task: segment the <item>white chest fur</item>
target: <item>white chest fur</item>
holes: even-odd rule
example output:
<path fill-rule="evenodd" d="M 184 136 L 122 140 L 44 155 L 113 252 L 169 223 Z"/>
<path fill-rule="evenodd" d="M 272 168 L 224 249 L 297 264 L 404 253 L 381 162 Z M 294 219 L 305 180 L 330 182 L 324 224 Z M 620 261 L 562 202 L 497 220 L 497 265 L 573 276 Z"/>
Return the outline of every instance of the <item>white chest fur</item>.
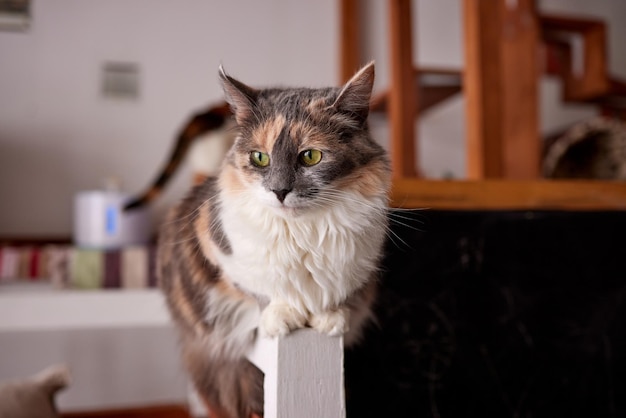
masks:
<path fill-rule="evenodd" d="M 219 254 L 218 259 L 227 278 L 249 292 L 267 297 L 271 300 L 281 300 L 303 313 L 317 313 L 337 306 L 366 281 L 377 267 L 386 230 L 386 210 L 384 200 L 367 201 L 361 196 L 354 195 L 332 206 L 298 216 L 283 216 L 257 202 L 247 202 L 242 199 L 223 196 L 221 216 L 222 225 L 233 251 L 231 255 Z"/>

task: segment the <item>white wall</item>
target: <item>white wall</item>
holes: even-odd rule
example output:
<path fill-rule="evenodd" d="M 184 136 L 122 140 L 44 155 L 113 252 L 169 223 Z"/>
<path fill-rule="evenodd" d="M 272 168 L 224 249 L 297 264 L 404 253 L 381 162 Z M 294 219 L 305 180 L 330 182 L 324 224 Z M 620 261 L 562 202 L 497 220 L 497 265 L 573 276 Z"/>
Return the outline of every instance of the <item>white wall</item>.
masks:
<path fill-rule="evenodd" d="M 183 122 L 196 109 L 221 98 L 215 70 L 221 61 L 232 74 L 252 84 L 291 84 L 324 85 L 335 83 L 338 72 L 337 0 L 184 0 L 34 0 L 33 25 L 26 33 L 0 32 L 0 235 L 69 235 L 71 228 L 71 200 L 76 191 L 100 187 L 104 176 L 119 175 L 126 190 L 137 192 L 149 182 L 166 157 L 174 137 Z M 462 39 L 462 0 L 414 0 L 415 60 L 421 65 L 461 68 L 463 62 Z M 449 173 L 462 178 L 465 172 L 464 121 L 464 100 L 459 95 L 424 115 L 418 123 L 420 164 L 427 176 L 436 177 Z M 626 78 L 626 54 L 620 43 L 626 36 L 626 4 L 625 0 L 539 0 L 540 8 L 550 12 L 586 13 L 609 21 L 610 67 L 613 73 Z M 387 16 L 386 1 L 364 0 L 364 33 L 363 58 L 377 60 L 376 91 L 386 87 L 388 78 Z M 115 101 L 99 96 L 99 69 L 104 61 L 127 61 L 139 63 L 141 74 L 141 98 L 134 102 Z M 560 104 L 558 82 L 546 79 L 541 82 L 541 133 L 548 133 L 595 114 L 593 107 Z M 156 206 L 157 216 L 182 194 L 191 181 L 186 167 Z M 375 117 L 373 127 L 378 140 L 386 144 L 388 128 L 385 121 Z"/>
<path fill-rule="evenodd" d="M 232 1 L 180 0 L 33 0 L 33 26 L 25 33 L 0 32 L 0 197 L 0 235 L 69 235 L 71 228 L 71 201 L 77 191 L 102 187 L 103 178 L 113 175 L 120 177 L 125 189 L 134 192 L 145 188 L 165 159 L 177 130 L 194 110 L 221 99 L 222 95 L 217 82 L 217 68 L 221 62 L 229 72 L 252 84 L 291 84 L 324 85 L 335 83 L 338 72 L 337 45 L 337 8 L 334 0 L 293 2 L 288 0 L 236 0 Z M 125 61 L 139 63 L 141 76 L 141 95 L 140 100 L 127 102 L 102 98 L 100 94 L 100 67 L 106 61 Z M 167 197 L 158 201 L 157 214 L 180 196 L 191 180 L 187 169 L 168 190 Z"/>

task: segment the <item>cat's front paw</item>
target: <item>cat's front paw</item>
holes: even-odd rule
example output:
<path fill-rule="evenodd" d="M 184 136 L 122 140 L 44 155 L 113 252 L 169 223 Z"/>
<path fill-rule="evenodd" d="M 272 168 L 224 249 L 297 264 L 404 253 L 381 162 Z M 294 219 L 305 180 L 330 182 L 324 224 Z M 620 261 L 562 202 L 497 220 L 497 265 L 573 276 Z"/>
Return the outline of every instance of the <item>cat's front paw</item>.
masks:
<path fill-rule="evenodd" d="M 292 330 L 305 327 L 306 322 L 306 318 L 295 309 L 288 305 L 284 304 L 269 304 L 265 309 L 262 314 L 259 328 L 261 336 L 272 338 L 286 335 Z"/>
<path fill-rule="evenodd" d="M 344 334 L 349 330 L 348 316 L 348 312 L 342 309 L 335 310 L 327 311 L 317 314 L 312 314 L 309 320 L 309 325 L 320 332 L 332 336 L 339 336 Z"/>

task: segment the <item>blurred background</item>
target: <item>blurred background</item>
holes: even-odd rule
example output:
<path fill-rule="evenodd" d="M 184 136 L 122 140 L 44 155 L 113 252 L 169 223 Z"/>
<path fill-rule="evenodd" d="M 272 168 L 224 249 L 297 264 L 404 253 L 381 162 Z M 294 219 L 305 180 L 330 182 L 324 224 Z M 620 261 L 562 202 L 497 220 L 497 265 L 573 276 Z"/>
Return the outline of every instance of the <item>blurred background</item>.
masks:
<path fill-rule="evenodd" d="M 178 130 L 192 113 L 223 99 L 217 80 L 217 69 L 220 63 L 233 75 L 252 85 L 292 85 L 325 86 L 339 83 L 339 3 L 334 0 L 305 1 L 269 0 L 200 1 L 134 0 L 85 1 L 73 0 L 35 0 L 30 3 L 30 16 L 26 29 L 0 30 L 0 236 L 70 236 L 72 225 L 72 198 L 78 191 L 101 188 L 108 177 L 117 177 L 124 191 L 136 193 L 145 188 L 166 159 Z M 463 94 L 458 94 L 418 119 L 420 167 L 427 178 L 465 177 L 465 123 Z M 464 61 L 461 0 L 415 0 L 413 5 L 414 53 L 415 65 L 461 69 Z M 607 22 L 609 69 L 612 74 L 626 78 L 626 52 L 620 42 L 626 38 L 626 26 L 620 23 L 626 15 L 626 2 L 619 0 L 540 0 L 537 5 L 542 11 L 597 18 Z M 385 1 L 362 0 L 360 16 L 362 37 L 360 55 L 364 62 L 375 58 L 377 65 L 376 92 L 386 89 L 389 83 L 388 12 Z M 546 135 L 598 113 L 597 106 L 563 103 L 560 99 L 561 82 L 545 76 L 540 83 L 540 129 Z M 156 220 L 191 185 L 190 169 L 186 164 L 154 206 Z M 131 78 L 130 92 L 106 92 L 106 80 L 117 72 Z M 387 145 L 388 129 L 384 115 L 371 118 L 375 137 Z"/>
<path fill-rule="evenodd" d="M 361 64 L 376 60 L 375 99 L 382 98 L 392 83 L 389 5 L 410 4 L 413 67 L 436 69 L 429 75 L 452 77 L 453 92 L 420 113 L 414 124 L 418 172 L 426 179 L 468 179 L 467 101 L 458 84 L 467 63 L 464 5 L 496 5 L 511 12 L 533 3 L 529 0 L 359 0 L 0 0 L 0 244 L 0 378 L 27 376 L 58 361 L 70 365 L 76 382 L 60 399 L 61 410 L 87 410 L 168 402 L 187 405 L 187 380 L 179 366 L 175 335 L 155 284 L 153 244 L 83 247 L 72 241 L 75 197 L 85 191 L 117 187 L 132 196 L 145 190 L 166 161 L 178 134 L 191 116 L 223 101 L 217 74 L 220 63 L 233 76 L 252 86 L 329 86 L 345 82 L 345 59 L 349 55 Z M 619 395 L 626 388 L 624 322 L 623 239 L 619 232 L 625 227 L 623 184 L 587 183 L 582 194 L 595 205 L 588 214 L 571 196 L 580 197 L 578 183 L 569 182 L 567 193 L 532 182 L 548 201 L 530 202 L 531 210 L 491 211 L 479 200 L 466 212 L 439 206 L 392 225 L 402 245 L 390 246 L 377 315 L 384 326 L 369 331 L 365 348 L 346 357 L 346 382 L 352 383 L 352 409 L 390 417 L 388 399 L 410 417 L 418 404 L 420 416 L 512 416 L 621 416 L 626 405 Z M 565 16 L 551 20 L 551 58 L 537 63 L 537 100 L 529 100 L 541 141 L 604 137 L 621 152 L 602 162 L 626 178 L 626 132 L 621 124 L 582 125 L 615 108 L 626 118 L 626 54 L 626 0 L 536 0 L 539 15 Z M 602 94 L 572 95 L 565 90 L 563 70 L 582 77 L 589 63 L 605 65 L 600 76 L 610 76 L 610 104 Z M 188 157 L 158 199 L 151 203 L 153 231 L 165 213 L 192 185 L 195 174 Z M 358 22 L 357 51 L 346 51 L 340 4 L 359 5 L 351 22 Z M 369 120 L 374 136 L 384 147 L 393 148 L 388 113 L 373 111 Z M 606 34 L 582 57 L 586 35 L 597 30 Z M 572 69 L 559 66 L 559 53 L 570 55 Z M 496 196 L 509 187 L 505 185 L 475 197 Z M 486 92 L 499 90 L 498 80 L 486 80 Z M 562 211 L 546 211 L 555 195 Z M 432 183 L 435 199 L 444 182 Z M 42 285 L 30 293 L 20 284 Z M 105 292 L 100 289 L 124 288 L 123 292 Z M 589 52 L 607 55 L 594 61 Z M 544 394 L 559 388 L 556 398 Z M 509 86 L 517 84 L 509 72 Z M 507 116 L 518 110 L 510 105 Z"/>

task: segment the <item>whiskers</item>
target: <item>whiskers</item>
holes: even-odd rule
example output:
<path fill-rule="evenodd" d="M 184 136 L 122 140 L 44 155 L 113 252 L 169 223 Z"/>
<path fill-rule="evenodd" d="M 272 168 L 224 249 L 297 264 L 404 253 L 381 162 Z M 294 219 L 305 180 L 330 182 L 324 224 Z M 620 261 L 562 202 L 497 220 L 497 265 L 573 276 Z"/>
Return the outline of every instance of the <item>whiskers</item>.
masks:
<path fill-rule="evenodd" d="M 422 217 L 421 213 L 425 209 L 414 209 L 388 208 L 388 218 L 390 223 L 389 228 L 389 233 L 391 234 L 404 245 L 404 248 L 409 249 L 411 248 L 398 234 L 391 229 L 394 224 L 400 226 L 400 228 L 418 232 L 425 232 L 421 227 L 425 224 L 425 221 L 418 218 Z M 391 238 L 391 242 L 400 250 L 401 246 Z M 417 223 L 420 226 L 416 226 Z"/>
<path fill-rule="evenodd" d="M 414 231 L 425 232 L 420 228 L 414 224 L 418 224 L 422 227 L 425 223 L 425 221 L 421 219 L 421 213 L 426 209 L 415 209 L 393 208 L 388 208 L 388 215 L 390 222 L 392 222 L 403 227 L 405 227 Z"/>
<path fill-rule="evenodd" d="M 423 211 L 423 209 L 390 208 L 385 205 L 379 205 L 366 199 L 354 195 L 354 193 L 329 188 L 321 190 L 315 195 L 314 202 L 319 200 L 318 206 L 331 206 L 340 204 L 342 202 L 348 202 L 357 206 L 361 206 L 365 210 L 377 212 L 384 215 L 383 220 L 383 225 L 386 235 L 392 243 L 398 248 L 410 248 L 406 241 L 394 230 L 394 226 L 398 226 L 403 229 L 407 229 L 419 232 L 424 232 L 421 228 L 424 224 L 424 220 L 420 219 L 419 213 Z"/>

